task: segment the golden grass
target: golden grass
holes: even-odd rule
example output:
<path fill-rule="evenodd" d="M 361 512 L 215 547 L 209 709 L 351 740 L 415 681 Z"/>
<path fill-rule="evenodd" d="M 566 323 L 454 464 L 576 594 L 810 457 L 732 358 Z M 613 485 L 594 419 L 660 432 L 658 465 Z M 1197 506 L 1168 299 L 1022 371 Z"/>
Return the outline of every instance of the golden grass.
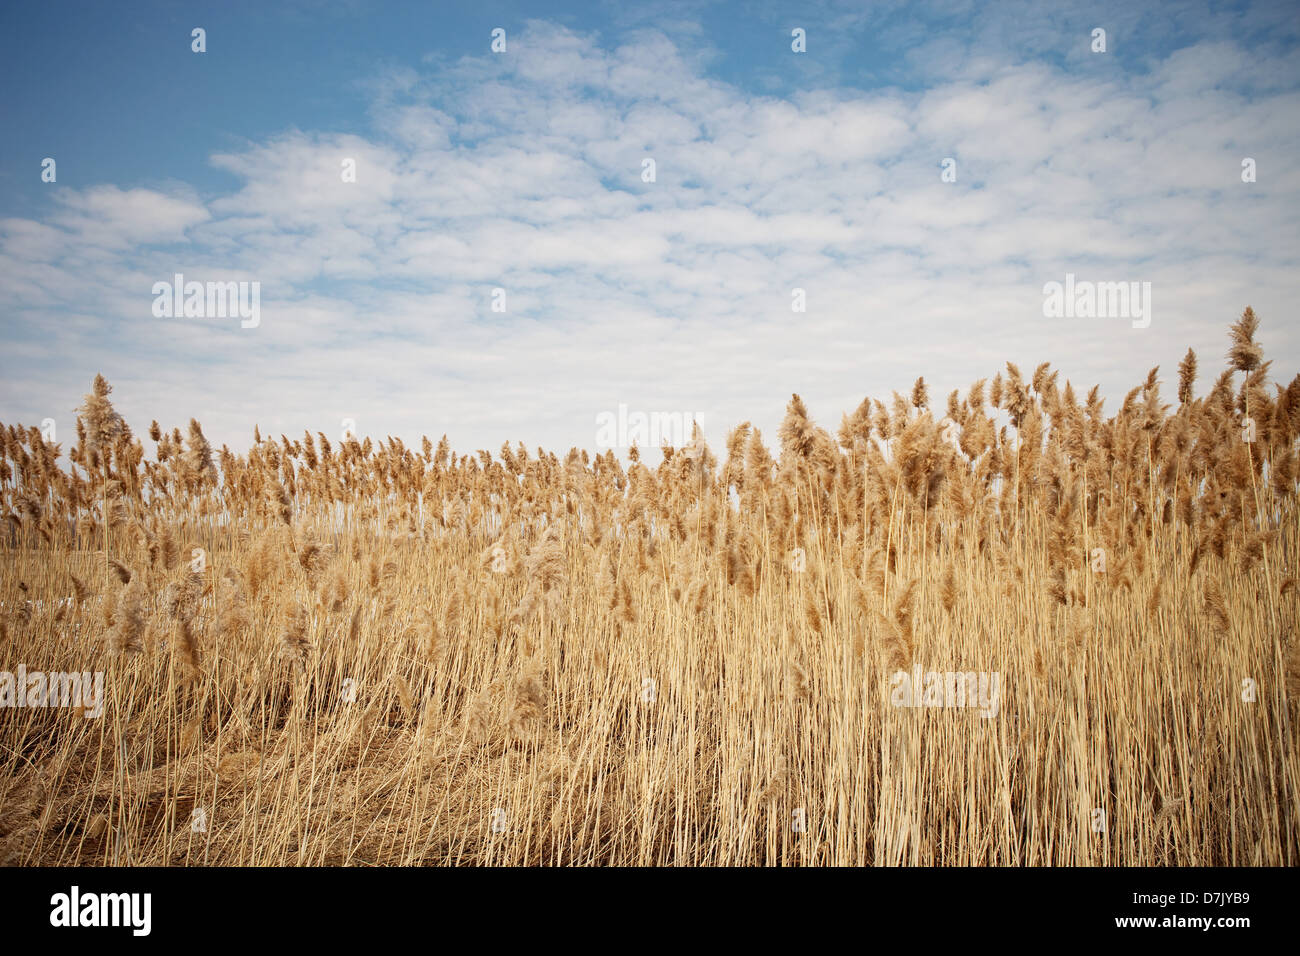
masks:
<path fill-rule="evenodd" d="M 85 402 L 66 471 L 37 429 L 1 428 L 4 530 L 0 537 L 0 671 L 104 671 L 107 705 L 98 720 L 72 708 L 0 707 L 0 862 L 11 864 L 1075 865 L 1292 864 L 1300 862 L 1297 597 L 1296 439 L 1300 432 L 1300 379 L 1270 390 L 1250 311 L 1233 329 L 1231 365 L 1205 399 L 1192 399 L 1195 356 L 1183 359 L 1177 410 L 1161 404 L 1156 370 L 1107 418 L 1095 391 L 1083 402 L 1044 364 L 1026 381 L 1014 365 L 932 412 L 924 383 L 891 403 L 865 401 L 831 437 L 792 399 L 775 461 L 748 424 L 730 434 L 722 463 L 701 442 L 626 469 L 612 456 L 528 454 L 522 447 L 458 458 L 440 446 L 257 439 L 248 454 L 213 453 L 195 420 L 185 440 L 152 424 L 153 460 L 113 410 L 102 378 Z M 891 677 L 913 671 L 997 672 L 1002 695 L 994 717 L 970 708 L 892 706 Z M 1254 442 L 1243 441 L 1242 417 L 1255 421 Z"/>

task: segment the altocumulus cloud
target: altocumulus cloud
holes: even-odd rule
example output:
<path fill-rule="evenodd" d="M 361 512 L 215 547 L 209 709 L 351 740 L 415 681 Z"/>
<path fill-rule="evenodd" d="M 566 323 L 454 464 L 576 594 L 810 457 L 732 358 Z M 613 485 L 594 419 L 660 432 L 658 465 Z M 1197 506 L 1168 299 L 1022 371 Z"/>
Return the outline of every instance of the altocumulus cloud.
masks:
<path fill-rule="evenodd" d="M 703 30 L 628 27 L 609 37 L 536 21 L 510 34 L 508 52 L 426 62 L 373 76 L 367 130 L 290 130 L 210 157 L 241 185 L 219 196 L 182 185 L 61 187 L 44 218 L 0 220 L 0 284 L 8 359 L 0 403 L 6 421 L 66 420 L 97 370 L 115 383 L 115 401 L 139 431 L 154 417 L 168 427 L 196 415 L 213 441 L 246 448 L 255 422 L 271 434 L 321 430 L 332 438 L 347 417 L 363 436 L 447 434 L 461 452 L 517 440 L 558 450 L 594 444 L 596 415 L 619 408 L 697 412 L 715 449 L 731 424 L 752 419 L 771 438 L 790 392 L 800 391 L 819 420 L 832 427 L 866 395 L 886 398 L 924 373 L 937 397 L 1014 361 L 1030 367 L 1048 359 L 1077 385 L 1101 384 L 1113 403 L 1154 364 L 1171 370 L 1188 345 L 1205 354 L 1207 371 L 1224 348 L 1223 329 L 1250 303 L 1262 317 L 1265 348 L 1288 377 L 1300 364 L 1290 308 L 1297 290 L 1296 177 L 1289 174 L 1300 146 L 1295 64 L 1217 35 L 1146 59 L 1144 70 L 1118 70 L 1088 51 L 1088 22 L 1055 25 L 1079 35 L 1067 56 L 1034 60 L 985 40 L 955 48 L 942 37 L 918 36 L 908 62 L 921 82 L 860 88 L 821 74 L 817 83 L 765 95 L 721 79 Z M 1145 330 L 1116 319 L 1044 319 L 1042 286 L 1070 272 L 1089 279 L 1151 282 L 1153 321 Z M 154 319 L 150 288 L 178 273 L 197 280 L 261 282 L 261 326 L 209 319 Z M 1258 182 L 1241 183 L 1242 158 L 1258 161 Z M 956 159 L 956 182 L 941 181 L 943 158 Z M 805 290 L 806 312 L 791 311 L 793 289 Z M 506 290 L 506 312 L 491 310 L 495 288 Z M 796 57 L 778 34 L 773 54 Z M 654 182 L 643 181 L 644 159 L 654 159 Z"/>

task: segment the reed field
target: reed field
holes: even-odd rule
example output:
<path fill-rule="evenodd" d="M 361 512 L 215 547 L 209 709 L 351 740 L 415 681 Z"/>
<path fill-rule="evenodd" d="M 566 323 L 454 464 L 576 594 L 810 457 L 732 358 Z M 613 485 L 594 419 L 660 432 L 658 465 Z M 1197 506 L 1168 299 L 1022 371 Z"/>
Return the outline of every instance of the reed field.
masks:
<path fill-rule="evenodd" d="M 77 412 L 76 440 L 66 452 L 35 427 L 0 426 L 0 672 L 102 673 L 101 713 L 0 687 L 0 863 L 28 865 L 1278 865 L 1300 864 L 1297 452 L 1300 380 L 1272 373 L 1249 308 L 1229 330 L 1226 367 L 1200 389 L 1194 353 L 1177 364 L 1177 395 L 1164 396 L 1158 368 L 1109 410 L 1046 363 L 1026 374 L 1013 365 L 940 399 L 919 379 L 910 394 L 862 401 L 831 433 L 793 396 L 774 444 L 749 425 L 683 447 L 557 456 L 522 444 L 458 455 L 442 442 L 255 435 L 247 455 L 210 447 L 197 420 L 136 434 L 112 407 L 109 382 L 99 377 Z M 993 675 L 997 700 L 939 694 L 899 706 L 899 675 Z"/>

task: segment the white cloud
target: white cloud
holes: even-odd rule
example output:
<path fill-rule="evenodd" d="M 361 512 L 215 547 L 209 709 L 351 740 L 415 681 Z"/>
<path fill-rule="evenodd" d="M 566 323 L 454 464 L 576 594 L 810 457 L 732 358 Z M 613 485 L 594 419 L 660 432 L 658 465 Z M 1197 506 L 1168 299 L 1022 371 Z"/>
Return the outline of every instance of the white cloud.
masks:
<path fill-rule="evenodd" d="M 195 199 L 168 195 L 149 189 L 123 190 L 111 184 L 79 191 L 62 190 L 55 194 L 62 207 L 51 219 L 55 224 L 73 233 L 85 245 L 97 248 L 119 249 L 141 244 L 183 241 L 187 230 L 209 218 L 209 212 Z"/>
<path fill-rule="evenodd" d="M 337 420 L 354 416 L 363 435 L 449 435 L 461 451 L 517 440 L 559 449 L 594 443 L 596 414 L 626 403 L 633 408 L 700 412 L 715 447 L 732 424 L 752 419 L 772 442 L 785 401 L 797 390 L 829 427 L 865 395 L 884 398 L 925 374 L 936 398 L 1012 361 L 1030 367 L 1049 359 L 1079 386 L 1099 382 L 1116 400 L 1154 364 L 1171 370 L 1189 344 L 1201 351 L 1207 378 L 1223 350 L 1223 331 L 1249 302 L 1263 317 L 1263 339 L 1280 375 L 1295 372 L 1300 349 L 1288 312 L 1297 290 L 1296 182 L 1283 174 L 1300 134 L 1294 91 L 1262 85 L 1252 99 L 1217 85 L 1242 78 L 1255 58 L 1223 39 L 1173 54 L 1145 75 L 996 60 L 983 42 L 964 45 L 959 68 L 938 71 L 935 45 L 914 56 L 946 77 L 924 91 L 823 89 L 784 100 L 745 92 L 708 76 L 709 52 L 689 33 L 640 32 L 610 41 L 537 22 L 510 37 L 510 52 L 387 74 L 372 83 L 374 134 L 296 131 L 212 157 L 244 185 L 205 202 L 182 190 L 97 188 L 67 192 L 45 221 L 0 221 L 0 290 L 8 298 L 7 351 L 20 357 L 0 392 L 5 421 L 67 416 L 98 370 L 110 377 L 120 409 L 139 427 L 200 417 L 213 440 L 245 447 L 255 422 L 268 432 L 337 431 Z M 216 320 L 153 320 L 149 285 L 178 272 L 194 278 L 260 280 L 263 323 L 254 331 Z M 1085 278 L 1152 281 L 1156 315 L 1147 330 L 1120 320 L 1044 320 L 1041 286 L 1070 270 Z M 1260 182 L 1240 183 L 1241 155 L 1259 159 Z M 957 158 L 958 183 L 941 183 L 939 162 Z M 808 313 L 791 313 L 791 288 L 806 289 Z M 491 289 L 506 288 L 509 312 L 491 312 Z M 658 182 L 641 182 L 641 159 L 656 158 Z M 357 183 L 340 180 L 342 158 L 357 159 Z M 1036 12 L 1025 35 L 1048 42 Z"/>

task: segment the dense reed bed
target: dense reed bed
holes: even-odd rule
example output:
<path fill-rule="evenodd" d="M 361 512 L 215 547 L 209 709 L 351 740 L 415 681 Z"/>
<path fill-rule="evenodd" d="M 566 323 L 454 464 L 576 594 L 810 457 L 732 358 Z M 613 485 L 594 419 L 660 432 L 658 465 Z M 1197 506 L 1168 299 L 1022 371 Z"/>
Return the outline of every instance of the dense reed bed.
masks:
<path fill-rule="evenodd" d="M 1164 402 L 1156 368 L 1107 415 L 1095 388 L 1082 398 L 1045 363 L 1026 377 L 1013 365 L 933 404 L 921 379 L 909 395 L 862 402 L 831 435 L 792 398 L 773 455 L 756 428 L 737 426 L 716 455 L 703 440 L 632 456 L 530 453 L 522 445 L 458 457 L 446 443 L 256 437 L 246 455 L 210 448 L 199 423 L 138 438 L 114 410 L 101 377 L 78 411 L 76 442 L 66 454 L 34 428 L 1 426 L 0 670 L 103 672 L 103 716 L 72 706 L 0 706 L 0 863 L 17 864 L 1041 865 L 1292 864 L 1300 863 L 1296 464 L 1300 378 L 1272 385 L 1250 309 L 1231 329 L 1228 366 L 1200 399 L 1193 353 L 1179 364 L 1176 401 Z M 896 706 L 898 672 L 996 674 L 997 706 Z"/>

